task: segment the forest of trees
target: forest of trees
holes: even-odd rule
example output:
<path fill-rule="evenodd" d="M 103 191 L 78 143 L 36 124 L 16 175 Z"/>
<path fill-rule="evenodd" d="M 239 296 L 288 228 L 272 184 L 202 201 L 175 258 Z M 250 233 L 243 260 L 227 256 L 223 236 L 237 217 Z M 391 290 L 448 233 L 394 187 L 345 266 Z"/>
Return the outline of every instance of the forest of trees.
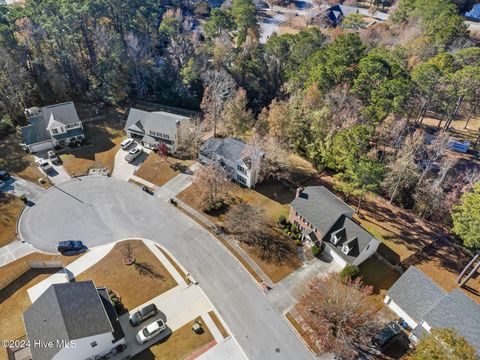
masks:
<path fill-rule="evenodd" d="M 294 35 L 271 36 L 265 44 L 259 42 L 259 26 L 256 16 L 257 9 L 251 0 L 232 0 L 231 5 L 211 10 L 208 4 L 179 0 L 27 0 L 25 6 L 0 6 L 0 131 L 7 132 L 22 121 L 24 107 L 69 99 L 78 99 L 117 104 L 130 97 L 150 99 L 172 105 L 204 111 L 204 124 L 214 128 L 215 134 L 257 139 L 257 143 L 294 151 L 309 160 L 320 170 L 332 171 L 338 181 L 337 190 L 361 200 L 368 191 L 376 192 L 398 205 L 414 210 L 423 218 L 450 222 L 450 211 L 459 201 L 461 193 L 471 190 L 480 177 L 477 169 L 453 171 L 455 160 L 447 150 L 449 135 L 447 130 L 461 109 L 469 118 L 477 115 L 480 96 L 480 48 L 459 14 L 459 8 L 465 6 L 466 1 L 432 0 L 400 0 L 391 9 L 392 14 L 389 21 L 358 31 L 309 27 Z M 420 128 L 424 118 L 431 110 L 439 117 L 437 134 L 431 141 Z"/>

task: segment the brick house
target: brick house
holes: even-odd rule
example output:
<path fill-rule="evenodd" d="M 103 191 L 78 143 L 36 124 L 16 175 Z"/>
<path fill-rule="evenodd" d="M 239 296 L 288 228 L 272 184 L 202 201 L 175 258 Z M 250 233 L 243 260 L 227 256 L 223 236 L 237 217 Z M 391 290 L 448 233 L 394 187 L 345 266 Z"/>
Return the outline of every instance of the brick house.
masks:
<path fill-rule="evenodd" d="M 375 253 L 380 243 L 376 238 L 358 224 L 353 218 L 354 210 L 323 186 L 311 186 L 297 189 L 296 197 L 290 204 L 288 221 L 299 227 L 302 233 L 302 240 L 309 245 L 318 245 L 338 263 L 343 266 L 348 264 L 359 265 Z"/>

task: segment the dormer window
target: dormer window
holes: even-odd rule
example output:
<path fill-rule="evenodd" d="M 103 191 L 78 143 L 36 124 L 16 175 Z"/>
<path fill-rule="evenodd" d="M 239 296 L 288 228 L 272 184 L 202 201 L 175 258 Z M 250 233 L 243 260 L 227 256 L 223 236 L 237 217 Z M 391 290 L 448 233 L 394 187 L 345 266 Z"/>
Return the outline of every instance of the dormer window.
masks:
<path fill-rule="evenodd" d="M 342 248 L 342 252 L 346 254 L 347 256 L 350 251 L 351 250 L 349 246 L 347 245 L 349 244 L 343 244 Z"/>
<path fill-rule="evenodd" d="M 58 129 L 57 128 L 53 128 L 52 131 L 53 134 L 58 134 Z"/>
<path fill-rule="evenodd" d="M 338 243 L 339 239 L 336 234 L 332 234 L 331 237 L 331 241 L 335 246 Z"/>

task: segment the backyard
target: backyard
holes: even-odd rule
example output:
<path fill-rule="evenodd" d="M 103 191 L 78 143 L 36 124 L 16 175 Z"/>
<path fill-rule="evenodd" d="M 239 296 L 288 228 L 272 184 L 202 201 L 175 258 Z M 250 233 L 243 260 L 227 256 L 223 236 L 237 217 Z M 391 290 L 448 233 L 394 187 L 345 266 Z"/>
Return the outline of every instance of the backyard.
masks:
<path fill-rule="evenodd" d="M 186 171 L 194 162 L 193 160 L 183 160 L 175 158 L 169 156 L 165 158 L 154 152 L 151 152 L 136 172 L 135 175 L 158 186 L 161 186 L 182 172 Z"/>
<path fill-rule="evenodd" d="M 0 247 L 5 245 L 15 240 L 16 236 L 16 223 L 17 219 L 21 212 L 24 206 L 24 202 L 19 199 L 18 197 L 0 192 Z"/>
<path fill-rule="evenodd" d="M 133 357 L 134 360 L 144 360 L 163 359 L 174 360 L 193 359 L 208 349 L 216 344 L 212 334 L 208 328 L 204 323 L 201 317 L 199 317 L 176 330 L 169 336 L 154 344 L 145 350 Z M 203 334 L 197 334 L 192 331 L 192 326 L 196 320 L 201 323 L 204 330 Z"/>
<path fill-rule="evenodd" d="M 113 172 L 115 155 L 119 148 L 121 141 L 125 138 L 123 130 L 125 109 L 119 108 L 107 108 L 106 120 L 100 120 L 84 124 L 85 135 L 87 139 L 92 144 L 79 149 L 69 149 L 67 153 L 60 156 L 62 160 L 65 170 L 72 176 L 80 176 L 88 174 L 89 169 L 94 168 L 106 168 L 111 172 Z"/>
<path fill-rule="evenodd" d="M 76 281 L 87 280 L 93 280 L 97 287 L 105 287 L 113 291 L 119 295 L 123 304 L 127 310 L 132 309 L 142 304 L 168 290 L 176 286 L 177 284 L 173 277 L 153 253 L 147 247 L 141 240 L 129 240 L 117 243 L 109 253 L 101 260 L 96 264 L 76 277 Z M 127 266 L 123 262 L 128 244 L 131 246 L 133 255 L 136 260 L 135 264 Z"/>

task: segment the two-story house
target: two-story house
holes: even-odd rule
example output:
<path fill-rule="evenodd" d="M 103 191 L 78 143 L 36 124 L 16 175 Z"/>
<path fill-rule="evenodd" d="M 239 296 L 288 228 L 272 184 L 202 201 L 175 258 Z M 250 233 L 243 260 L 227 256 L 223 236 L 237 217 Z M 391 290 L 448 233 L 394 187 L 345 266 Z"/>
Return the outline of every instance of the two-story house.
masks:
<path fill-rule="evenodd" d="M 190 126 L 190 118 L 162 111 L 153 112 L 149 112 L 133 108 L 131 108 L 126 122 L 125 129 L 127 136 L 137 141 L 147 148 L 156 149 L 161 142 L 166 144 L 169 152 L 173 154 L 177 151 L 179 141 Z"/>
<path fill-rule="evenodd" d="M 105 288 L 96 288 L 92 280 L 76 282 L 56 284 L 51 285 L 44 293 L 40 295 L 24 313 L 23 318 L 27 337 L 30 343 L 30 351 L 33 360 L 44 360 L 97 359 L 109 354 L 114 354 L 123 349 L 125 343 L 124 334 L 116 313 Z"/>
<path fill-rule="evenodd" d="M 229 137 L 225 138 L 210 138 L 203 143 L 199 151 L 198 158 L 201 163 L 208 164 L 215 162 L 219 163 L 228 173 L 231 180 L 235 181 L 249 188 L 253 188 L 259 179 L 260 167 L 260 158 L 264 157 L 264 153 L 255 150 L 249 145 L 238 139 Z"/>
<path fill-rule="evenodd" d="M 288 220 L 292 223 L 297 225 L 302 232 L 302 240 L 311 245 L 321 246 L 336 262 L 342 266 L 349 264 L 358 266 L 376 252 L 380 242 L 353 219 L 354 210 L 323 186 L 311 186 L 297 189 L 296 197 L 290 204 L 289 216 Z"/>
<path fill-rule="evenodd" d="M 25 114 L 30 124 L 22 128 L 23 142 L 23 146 L 30 152 L 35 152 L 49 150 L 57 146 L 65 146 L 72 142 L 77 142 L 84 139 L 84 132 L 82 123 L 79 118 L 73 102 L 67 102 L 59 104 L 52 105 L 40 108 L 34 107 L 25 110 Z"/>

